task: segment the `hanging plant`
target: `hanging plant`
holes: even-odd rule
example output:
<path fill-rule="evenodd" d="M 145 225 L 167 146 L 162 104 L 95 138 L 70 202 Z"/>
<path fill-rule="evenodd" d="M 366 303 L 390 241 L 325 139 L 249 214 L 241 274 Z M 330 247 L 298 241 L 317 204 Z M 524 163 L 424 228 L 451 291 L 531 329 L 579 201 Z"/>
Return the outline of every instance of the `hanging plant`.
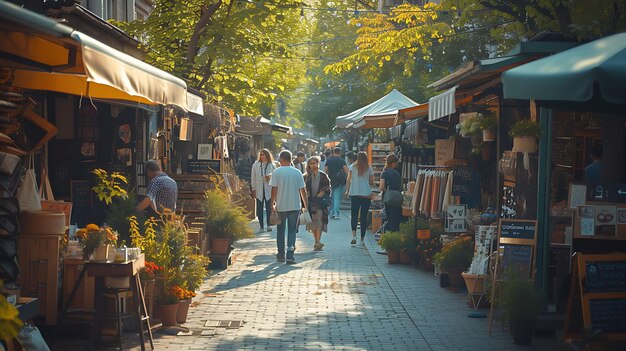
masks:
<path fill-rule="evenodd" d="M 511 128 L 508 134 L 512 137 L 523 137 L 525 136 L 539 138 L 542 133 L 541 129 L 538 123 L 534 121 L 528 119 L 524 119 L 516 122 Z"/>

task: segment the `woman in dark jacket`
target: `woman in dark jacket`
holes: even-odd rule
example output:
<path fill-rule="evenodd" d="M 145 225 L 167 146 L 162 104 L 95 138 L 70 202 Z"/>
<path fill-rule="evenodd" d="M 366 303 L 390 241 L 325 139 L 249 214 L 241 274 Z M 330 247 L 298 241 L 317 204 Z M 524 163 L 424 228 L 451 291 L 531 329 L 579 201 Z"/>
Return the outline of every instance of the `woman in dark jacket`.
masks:
<path fill-rule="evenodd" d="M 319 252 L 325 244 L 320 243 L 322 232 L 327 232 L 329 213 L 328 206 L 322 206 L 321 198 L 330 196 L 331 189 L 329 177 L 323 171 L 319 170 L 319 157 L 312 157 L 307 161 L 306 172 L 304 176 L 309 205 L 308 209 L 312 219 L 311 223 L 307 225 L 307 230 L 313 233 L 315 239 L 314 250 Z"/>
<path fill-rule="evenodd" d="M 402 191 L 402 186 L 401 177 L 396 168 L 398 164 L 398 158 L 393 154 L 391 154 L 386 157 L 386 163 L 383 171 L 380 177 L 380 185 L 379 190 L 383 192 L 383 197 L 386 190 L 395 190 Z M 387 224 L 385 229 L 388 231 L 398 231 L 402 216 L 402 207 L 385 204 L 385 213 L 387 217 Z"/>

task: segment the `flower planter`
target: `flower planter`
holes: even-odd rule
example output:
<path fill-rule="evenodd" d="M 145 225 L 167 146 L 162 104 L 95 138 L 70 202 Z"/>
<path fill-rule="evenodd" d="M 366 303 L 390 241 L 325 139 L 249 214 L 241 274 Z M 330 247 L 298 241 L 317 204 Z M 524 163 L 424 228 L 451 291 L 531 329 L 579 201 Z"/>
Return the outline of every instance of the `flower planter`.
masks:
<path fill-rule="evenodd" d="M 434 264 L 432 260 L 432 259 L 427 258 L 423 258 L 420 262 L 420 269 L 425 270 L 423 271 L 433 272 L 434 270 Z"/>
<path fill-rule="evenodd" d="M 399 254 L 399 260 L 401 264 L 411 264 L 411 256 L 408 250 L 401 250 Z"/>
<path fill-rule="evenodd" d="M 224 255 L 228 253 L 230 249 L 231 243 L 231 239 L 221 238 L 213 238 L 213 236 L 210 240 L 211 244 L 211 253 L 219 255 Z"/>
<path fill-rule="evenodd" d="M 537 151 L 538 147 L 537 140 L 535 137 L 527 136 L 521 137 L 513 137 L 513 147 L 512 152 L 518 152 L 533 153 Z"/>
<path fill-rule="evenodd" d="M 495 141 L 496 139 L 496 135 L 495 130 L 491 129 L 483 129 L 483 141 L 488 142 Z"/>
<path fill-rule="evenodd" d="M 448 269 L 447 271 L 449 286 L 452 288 L 462 289 L 465 285 L 464 281 L 461 275 L 462 271 L 462 269 Z"/>
<path fill-rule="evenodd" d="M 527 345 L 531 344 L 534 332 L 535 326 L 535 321 L 531 319 L 523 319 L 521 320 L 514 320 L 510 321 L 510 325 L 513 336 L 513 343 L 520 345 Z"/>
<path fill-rule="evenodd" d="M 178 303 L 174 304 L 162 305 L 157 306 L 160 312 L 160 319 L 163 326 L 172 326 L 176 325 L 178 305 Z"/>
<path fill-rule="evenodd" d="M 99 247 L 94 251 L 93 256 L 93 261 L 101 262 L 108 261 L 110 258 L 112 261 L 113 255 L 113 246 L 108 244 Z"/>
<path fill-rule="evenodd" d="M 388 263 L 392 264 L 396 264 L 400 262 L 400 250 L 387 249 Z"/>
<path fill-rule="evenodd" d="M 191 303 L 191 299 L 187 299 L 185 300 L 180 300 L 178 306 L 176 318 L 177 323 L 184 323 L 186 322 L 189 309 Z"/>
<path fill-rule="evenodd" d="M 463 272 L 461 275 L 465 281 L 465 285 L 469 294 L 475 294 L 479 295 L 481 294 L 485 294 L 486 276 L 482 275 L 470 274 Z"/>

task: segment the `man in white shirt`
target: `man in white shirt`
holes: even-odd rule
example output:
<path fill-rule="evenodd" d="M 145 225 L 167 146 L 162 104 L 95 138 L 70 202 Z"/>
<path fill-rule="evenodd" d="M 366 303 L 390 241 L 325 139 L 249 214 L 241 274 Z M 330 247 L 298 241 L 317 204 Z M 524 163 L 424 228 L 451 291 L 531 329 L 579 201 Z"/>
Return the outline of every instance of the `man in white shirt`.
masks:
<path fill-rule="evenodd" d="M 273 206 L 273 210 L 277 212 L 281 220 L 277 227 L 277 260 L 281 261 L 285 260 L 287 264 L 291 264 L 295 263 L 294 256 L 297 226 L 302 205 L 301 199 L 307 199 L 304 180 L 301 172 L 295 168 L 291 166 L 292 155 L 290 151 L 284 149 L 279 156 L 279 161 L 281 166 L 274 171 L 270 180 L 271 192 L 271 203 Z M 285 228 L 287 228 L 287 248 L 285 257 Z"/>

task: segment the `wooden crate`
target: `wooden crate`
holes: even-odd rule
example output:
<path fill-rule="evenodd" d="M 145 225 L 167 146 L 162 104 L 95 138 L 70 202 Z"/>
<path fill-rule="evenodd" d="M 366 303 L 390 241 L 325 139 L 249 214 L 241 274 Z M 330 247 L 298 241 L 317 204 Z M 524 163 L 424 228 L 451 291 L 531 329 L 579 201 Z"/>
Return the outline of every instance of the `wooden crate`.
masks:
<path fill-rule="evenodd" d="M 22 296 L 32 297 L 36 297 L 40 300 L 39 309 L 39 313 L 44 316 L 46 325 L 57 325 L 58 297 L 58 276 L 60 269 L 59 251 L 60 247 L 60 235 L 51 234 L 43 235 L 30 235 L 27 233 L 20 233 L 19 238 L 20 285 L 22 286 Z"/>

